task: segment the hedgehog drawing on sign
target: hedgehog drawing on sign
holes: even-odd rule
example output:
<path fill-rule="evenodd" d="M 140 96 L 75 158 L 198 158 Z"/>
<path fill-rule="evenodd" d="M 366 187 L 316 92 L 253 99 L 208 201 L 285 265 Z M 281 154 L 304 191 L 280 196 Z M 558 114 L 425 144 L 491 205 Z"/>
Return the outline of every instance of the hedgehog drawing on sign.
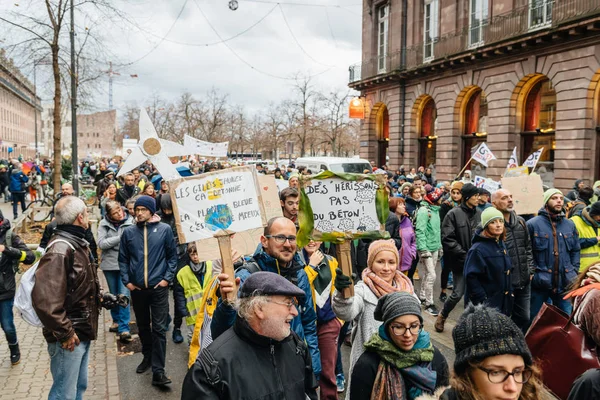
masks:
<path fill-rule="evenodd" d="M 376 192 L 373 187 L 369 186 L 370 185 L 366 185 L 364 186 L 360 186 L 358 190 L 357 191 L 355 201 L 361 204 L 366 203 L 371 203 L 375 201 L 375 196 Z"/>
<path fill-rule="evenodd" d="M 328 221 L 322 220 L 317 223 L 316 228 L 319 232 L 330 232 L 334 231 L 334 227 L 330 220 Z"/>
<path fill-rule="evenodd" d="M 341 220 L 338 226 L 338 229 L 343 232 L 348 231 L 352 231 L 354 227 L 354 224 L 351 219 L 347 218 Z"/>
<path fill-rule="evenodd" d="M 359 221 L 359 226 L 356 231 L 371 231 L 378 230 L 378 226 L 380 225 L 369 216 L 363 216 Z"/>

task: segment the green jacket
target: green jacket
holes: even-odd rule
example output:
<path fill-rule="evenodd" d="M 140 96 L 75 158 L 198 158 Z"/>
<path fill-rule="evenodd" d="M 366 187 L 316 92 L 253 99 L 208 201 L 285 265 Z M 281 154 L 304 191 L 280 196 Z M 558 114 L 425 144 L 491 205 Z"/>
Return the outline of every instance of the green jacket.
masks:
<path fill-rule="evenodd" d="M 439 213 L 440 207 L 435 205 L 432 205 L 426 201 L 422 201 L 417 213 L 415 227 L 417 251 L 422 251 L 427 250 L 431 252 L 437 251 L 442 247 L 441 240 L 440 224 L 441 224 Z"/>

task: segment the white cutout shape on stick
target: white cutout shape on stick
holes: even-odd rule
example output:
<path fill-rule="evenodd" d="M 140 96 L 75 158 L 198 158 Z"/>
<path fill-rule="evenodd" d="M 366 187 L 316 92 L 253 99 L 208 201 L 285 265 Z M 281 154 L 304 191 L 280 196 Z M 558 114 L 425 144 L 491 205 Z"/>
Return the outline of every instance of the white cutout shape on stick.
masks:
<path fill-rule="evenodd" d="M 146 108 L 140 108 L 139 131 L 140 139 L 137 145 L 128 157 L 116 177 L 126 174 L 146 161 L 150 160 L 160 173 L 164 180 L 169 181 L 182 178 L 169 158 L 169 153 L 176 153 L 184 148 L 176 143 L 160 139 L 145 109 Z M 175 156 L 179 154 L 170 154 L 171 156 Z"/>

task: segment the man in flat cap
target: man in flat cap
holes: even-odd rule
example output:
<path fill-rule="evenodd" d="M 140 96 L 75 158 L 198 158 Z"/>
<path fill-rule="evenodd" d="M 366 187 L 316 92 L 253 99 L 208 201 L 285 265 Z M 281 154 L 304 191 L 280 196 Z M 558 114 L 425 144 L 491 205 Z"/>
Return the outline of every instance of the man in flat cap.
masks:
<path fill-rule="evenodd" d="M 297 299 L 305 296 L 305 292 L 281 276 L 272 272 L 260 271 L 250 275 L 241 286 L 235 306 L 238 314 L 233 326 L 202 351 L 188 372 L 183 383 L 182 400 L 202 399 L 207 400 L 219 399 L 262 398 L 317 399 L 316 388 L 317 384 L 312 369 L 310 354 L 306 345 L 291 328 L 291 322 L 298 314 Z"/>

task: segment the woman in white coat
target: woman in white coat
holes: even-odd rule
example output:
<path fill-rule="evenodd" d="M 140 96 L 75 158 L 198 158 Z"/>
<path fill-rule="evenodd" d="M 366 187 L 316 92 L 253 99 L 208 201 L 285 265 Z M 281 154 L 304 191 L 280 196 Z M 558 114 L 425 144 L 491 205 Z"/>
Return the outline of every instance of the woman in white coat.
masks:
<path fill-rule="evenodd" d="M 398 270 L 399 258 L 398 251 L 393 240 L 379 240 L 371 243 L 368 250 L 367 267 L 362 274 L 362 279 L 354 287 L 354 296 L 344 299 L 342 291 L 352 284 L 351 278 L 345 275 L 338 268 L 334 284 L 336 288 L 333 299 L 333 309 L 338 317 L 345 321 L 354 321 L 356 325 L 353 330 L 349 372 L 348 376 L 351 376 L 354 365 L 365 350 L 364 345 L 379 328 L 382 322 L 374 320 L 374 312 L 379 298 L 389 293 L 397 291 L 405 291 L 414 295 L 414 289 L 409 279 Z M 350 379 L 347 386 L 346 399 L 350 399 Z"/>

